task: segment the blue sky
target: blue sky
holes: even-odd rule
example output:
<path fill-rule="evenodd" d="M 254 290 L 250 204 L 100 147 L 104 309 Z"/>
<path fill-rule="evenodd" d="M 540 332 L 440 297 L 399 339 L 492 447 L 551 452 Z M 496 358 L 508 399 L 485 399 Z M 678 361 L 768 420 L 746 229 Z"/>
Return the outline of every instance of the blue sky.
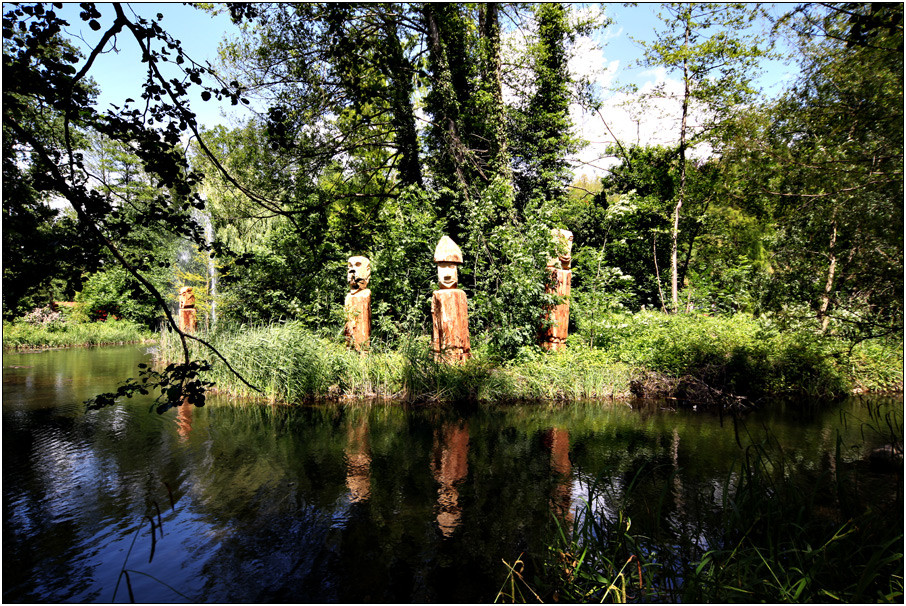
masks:
<path fill-rule="evenodd" d="M 181 42 L 184 50 L 194 60 L 200 63 L 207 61 L 214 62 L 217 57 L 217 48 L 225 33 L 239 31 L 232 24 L 227 14 L 214 15 L 179 3 L 136 3 L 123 6 L 150 20 L 159 13 L 164 16 L 160 26 Z M 110 102 L 120 105 L 127 96 L 138 100 L 145 75 L 135 41 L 129 33 L 120 33 L 117 42 L 118 52 L 108 52 L 99 56 L 91 72 L 101 91 L 98 101 L 99 108 L 106 108 Z M 94 33 L 79 17 L 81 10 L 78 4 L 66 3 L 60 14 L 71 24 L 65 31 L 72 37 L 81 37 L 93 45 L 98 41 L 103 30 Z M 190 101 L 192 109 L 196 112 L 200 123 L 210 127 L 222 121 L 219 106 L 215 100 L 205 103 L 198 96 L 201 92 L 196 90 Z M 113 8 L 108 4 L 98 4 L 102 17 L 99 21 L 105 30 L 114 19 Z M 83 51 L 87 58 L 90 49 L 82 42 Z M 228 101 L 224 107 L 229 108 Z"/>
<path fill-rule="evenodd" d="M 641 49 L 629 36 L 649 40 L 662 25 L 656 16 L 659 4 L 642 3 L 634 7 L 608 3 L 602 9 L 614 22 L 595 38 L 598 48 L 589 47 L 576 59 L 577 69 L 590 72 L 598 71 L 596 78 L 603 87 L 619 83 L 634 83 L 640 87 L 671 80 L 666 74 L 640 68 L 629 69 L 632 63 L 641 56 Z M 137 3 L 125 7 L 149 19 L 160 13 L 165 17 L 161 23 L 164 29 L 181 41 L 188 55 L 198 62 L 216 61 L 218 45 L 226 33 L 235 35 L 238 31 L 225 13 L 216 16 L 178 3 Z M 144 77 L 135 42 L 128 33 L 120 33 L 117 42 L 118 51 L 101 54 L 92 70 L 92 75 L 100 87 L 99 107 L 104 108 L 110 103 L 121 104 L 126 97 L 138 99 Z M 672 129 L 647 116 L 642 121 L 636 116 L 635 121 L 617 104 L 626 97 L 612 96 L 610 108 L 607 112 L 609 126 L 624 142 L 667 143 L 656 139 L 659 135 L 668 139 Z M 591 144 L 577 161 L 577 174 L 585 167 L 590 176 L 600 174 L 609 161 L 601 159 L 603 147 L 611 140 L 597 116 L 582 116 L 574 112 L 576 127 Z M 89 45 L 100 39 L 100 32 L 94 32 L 79 17 L 79 4 L 65 4 L 61 13 L 70 23 L 67 33 L 73 38 L 84 37 L 83 48 L 87 56 Z M 207 126 L 231 122 L 221 117 L 221 106 L 214 100 L 202 102 L 196 89 L 189 100 L 201 123 Z M 760 82 L 766 93 L 776 94 L 792 75 L 791 69 L 778 62 L 770 62 Z M 111 5 L 100 4 L 102 28 L 106 28 L 114 19 Z M 248 114 L 231 107 L 227 101 L 222 107 L 240 120 Z M 575 7 L 596 8 L 588 4 Z"/>

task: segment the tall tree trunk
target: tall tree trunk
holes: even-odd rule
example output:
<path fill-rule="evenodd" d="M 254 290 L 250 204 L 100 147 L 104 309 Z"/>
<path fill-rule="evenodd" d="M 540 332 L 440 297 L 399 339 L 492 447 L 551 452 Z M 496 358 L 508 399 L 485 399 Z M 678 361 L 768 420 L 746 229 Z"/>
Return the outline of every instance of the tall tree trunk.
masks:
<path fill-rule="evenodd" d="M 686 278 L 695 242 L 702 228 L 702 221 L 698 220 L 695 224 L 690 233 L 687 234 L 688 238 L 688 245 L 685 251 L 683 265 L 679 268 L 678 283 L 686 284 Z M 706 199 L 703 206 L 698 216 L 704 216 L 709 207 L 710 201 Z"/>
<path fill-rule="evenodd" d="M 505 111 L 502 92 L 502 69 L 500 33 L 497 3 L 479 4 L 479 26 L 484 43 L 483 47 L 484 55 L 483 60 L 482 83 L 491 94 L 493 101 L 487 118 L 489 141 L 488 165 L 491 173 L 511 183 L 512 175 L 507 150 Z"/>
<path fill-rule="evenodd" d="M 401 182 L 406 185 L 423 185 L 414 109 L 412 103 L 412 66 L 406 58 L 396 30 L 396 22 L 385 14 L 383 23 L 389 58 L 392 63 L 391 74 L 392 107 L 396 144 L 401 156 L 399 171 Z"/>
<path fill-rule="evenodd" d="M 688 103 L 690 95 L 688 63 L 684 58 L 683 63 L 684 85 L 684 95 L 683 100 L 679 151 L 680 169 L 680 190 L 678 200 L 674 210 L 671 249 L 671 296 L 674 313 L 677 313 L 679 305 L 678 296 L 678 241 L 680 212 L 684 201 L 686 181 L 686 169 L 685 156 L 687 123 Z M 685 22 L 685 36 L 684 47 L 688 47 L 691 28 L 688 17 Z"/>
<path fill-rule="evenodd" d="M 449 157 L 449 165 L 444 167 L 450 174 L 441 175 L 456 184 L 467 194 L 467 185 L 463 170 L 463 165 L 465 158 L 465 147 L 460 137 L 459 128 L 459 108 L 452 74 L 443 42 L 434 5 L 425 3 L 422 10 L 428 42 L 429 58 L 432 68 L 434 95 L 432 95 L 433 106 L 428 108 L 432 114 L 444 146 Z"/>
<path fill-rule="evenodd" d="M 832 232 L 829 247 L 829 265 L 827 278 L 818 313 L 818 317 L 821 322 L 821 331 L 825 332 L 829 322 L 829 317 L 826 315 L 828 310 L 835 277 L 837 259 L 835 249 L 837 233 L 836 210 L 835 207 L 832 217 Z"/>

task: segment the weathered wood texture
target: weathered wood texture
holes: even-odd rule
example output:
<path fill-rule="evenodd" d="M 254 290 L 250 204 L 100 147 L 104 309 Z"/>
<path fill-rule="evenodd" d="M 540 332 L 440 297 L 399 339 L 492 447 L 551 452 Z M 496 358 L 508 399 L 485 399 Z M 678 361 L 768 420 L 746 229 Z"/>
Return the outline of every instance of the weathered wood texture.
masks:
<path fill-rule="evenodd" d="M 346 322 L 344 331 L 347 347 L 361 351 L 367 349 L 369 345 L 371 325 L 371 309 L 370 305 L 371 297 L 370 290 L 366 289 L 353 294 L 347 294 L 345 300 L 345 306 Z"/>
<path fill-rule="evenodd" d="M 568 335 L 569 313 L 569 300 L 555 306 L 545 314 L 545 318 L 551 321 L 552 325 L 542 332 L 542 345 L 545 349 L 556 351 L 564 348 Z M 546 290 L 550 293 L 562 297 L 569 297 L 571 289 L 571 283 L 572 271 L 567 269 L 558 269 L 551 272 L 555 274 L 556 284 L 555 289 L 549 286 Z"/>
<path fill-rule="evenodd" d="M 433 333 L 432 349 L 436 360 L 448 362 L 460 362 L 469 359 L 471 355 L 468 322 L 467 299 L 465 292 L 459 289 L 435 290 L 432 299 Z"/>
<path fill-rule="evenodd" d="M 197 327 L 197 314 L 195 308 L 183 308 L 179 310 L 179 320 L 180 328 L 183 332 L 194 333 Z"/>

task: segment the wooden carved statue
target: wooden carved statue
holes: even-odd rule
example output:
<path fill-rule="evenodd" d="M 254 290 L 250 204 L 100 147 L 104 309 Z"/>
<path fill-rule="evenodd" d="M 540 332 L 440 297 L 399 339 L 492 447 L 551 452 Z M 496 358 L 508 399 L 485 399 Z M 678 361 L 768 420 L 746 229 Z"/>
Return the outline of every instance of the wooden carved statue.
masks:
<path fill-rule="evenodd" d="M 371 272 L 370 260 L 366 257 L 360 256 L 353 256 L 348 259 L 347 270 L 347 277 L 350 290 L 345 299 L 345 309 L 346 321 L 344 331 L 347 347 L 361 351 L 368 348 L 370 338 L 371 322 L 371 311 L 370 307 L 371 291 L 367 288 Z"/>
<path fill-rule="evenodd" d="M 437 361 L 459 362 L 469 359 L 471 355 L 468 323 L 467 298 L 463 290 L 457 288 L 458 281 L 457 268 L 463 261 L 461 250 L 449 237 L 443 236 L 438 243 L 433 257 L 438 267 L 438 281 L 440 289 L 433 292 L 432 303 L 433 329 L 432 349 Z"/>
<path fill-rule="evenodd" d="M 567 299 L 546 312 L 545 318 L 551 322 L 551 326 L 542 331 L 542 345 L 545 349 L 556 351 L 564 348 L 568 334 L 569 312 L 569 303 L 568 298 L 570 294 L 572 273 L 570 268 L 573 237 L 572 232 L 562 229 L 551 229 L 558 256 L 550 259 L 548 263 L 552 284 L 548 285 L 547 292 Z"/>
<path fill-rule="evenodd" d="M 195 306 L 195 295 L 192 287 L 187 286 L 180 289 L 179 294 L 179 317 L 180 329 L 185 332 L 195 332 L 197 325 L 197 318 Z"/>

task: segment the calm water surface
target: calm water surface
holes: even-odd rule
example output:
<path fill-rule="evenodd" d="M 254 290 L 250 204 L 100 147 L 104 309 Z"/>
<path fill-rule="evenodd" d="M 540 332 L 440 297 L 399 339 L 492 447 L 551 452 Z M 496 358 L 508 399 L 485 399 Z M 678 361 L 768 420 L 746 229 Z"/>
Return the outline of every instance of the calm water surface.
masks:
<path fill-rule="evenodd" d="M 838 434 L 843 441 L 842 459 L 857 462 L 886 437 L 873 429 L 865 402 L 855 399 L 807 413 L 801 403 L 779 404 L 739 422 L 709 414 L 670 410 L 668 406 L 600 403 L 495 407 L 464 411 L 371 404 L 277 407 L 212 399 L 206 408 L 173 410 L 161 416 L 149 411 L 150 400 L 129 400 L 103 411 L 86 412 L 82 401 L 136 373 L 135 365 L 149 357 L 146 347 L 115 347 L 3 355 L 3 600 L 9 602 L 127 602 L 130 596 L 119 571 L 128 568 L 135 599 L 140 602 L 325 602 L 492 602 L 507 572 L 500 559 L 512 562 L 521 554 L 541 554 L 554 539 L 554 515 L 571 520 L 590 483 L 601 477 L 619 491 L 643 467 L 651 470 L 640 494 L 667 495 L 669 516 L 694 517 L 688 494 L 706 492 L 718 503 L 723 483 L 748 445 L 771 436 L 782 446 L 792 473 L 806 476 L 834 470 Z M 149 517 L 161 522 L 162 532 L 152 541 Z M 636 511 L 633 524 L 645 525 L 648 508 Z M 882 408 L 902 409 L 900 399 L 882 402 Z M 603 510 L 613 506 L 605 497 L 597 503 Z M 866 476 L 867 485 L 885 478 Z"/>

